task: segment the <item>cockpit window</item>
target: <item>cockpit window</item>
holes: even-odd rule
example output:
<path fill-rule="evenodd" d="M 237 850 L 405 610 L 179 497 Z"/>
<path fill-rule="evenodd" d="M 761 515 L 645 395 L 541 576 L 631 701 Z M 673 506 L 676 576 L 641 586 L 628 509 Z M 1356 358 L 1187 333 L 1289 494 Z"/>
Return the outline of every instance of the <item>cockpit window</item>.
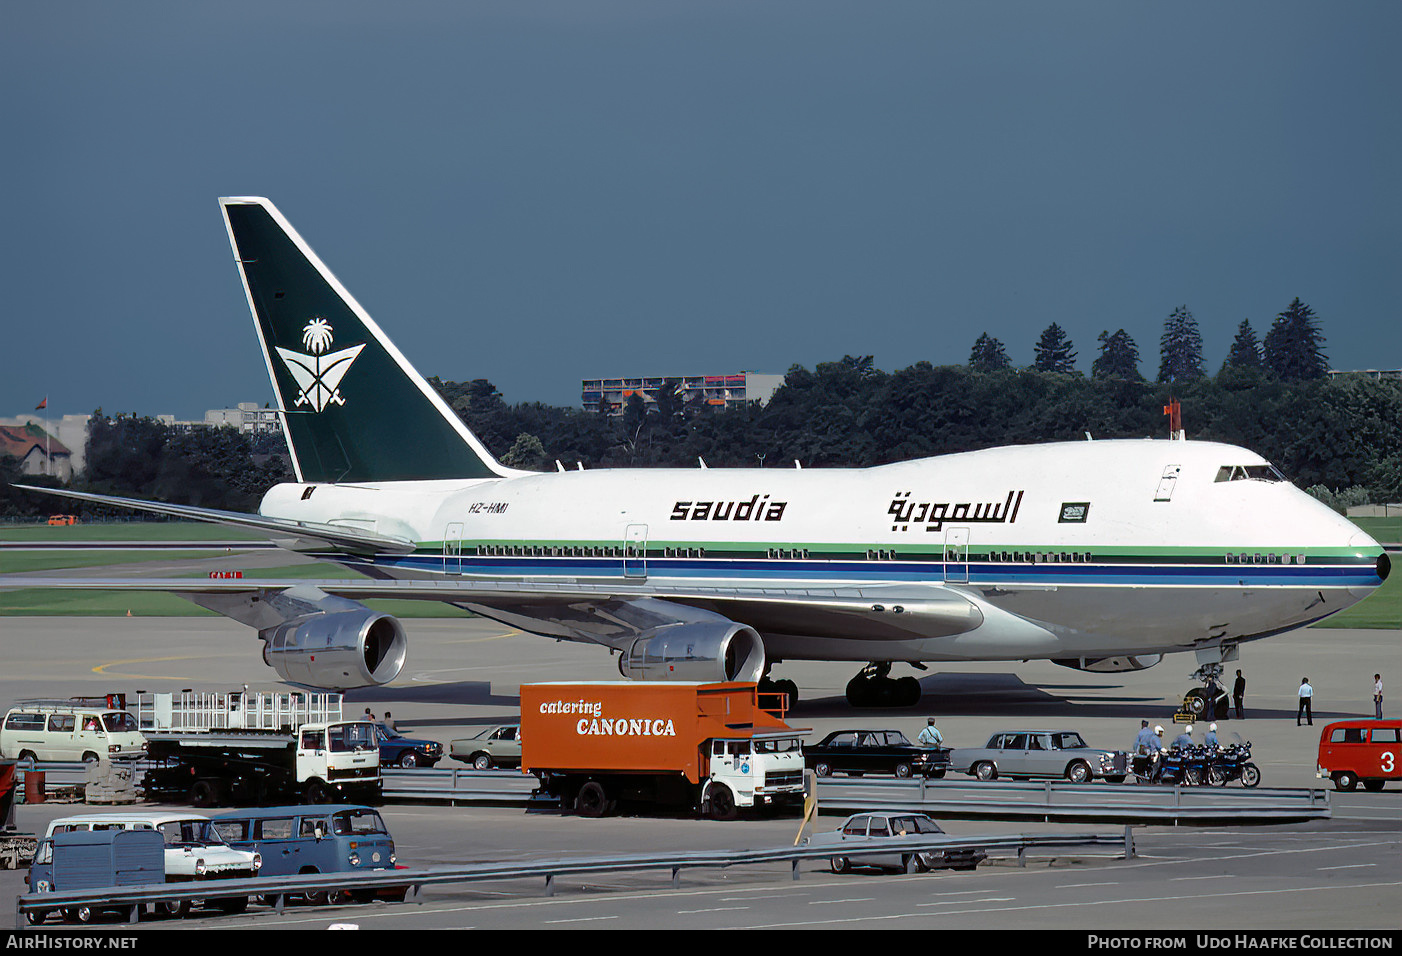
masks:
<path fill-rule="evenodd" d="M 1224 466 L 1220 467 L 1214 480 L 1220 482 L 1246 480 L 1259 480 L 1271 482 L 1280 482 L 1285 481 L 1284 477 L 1273 465 L 1263 465 L 1235 466 Z"/>

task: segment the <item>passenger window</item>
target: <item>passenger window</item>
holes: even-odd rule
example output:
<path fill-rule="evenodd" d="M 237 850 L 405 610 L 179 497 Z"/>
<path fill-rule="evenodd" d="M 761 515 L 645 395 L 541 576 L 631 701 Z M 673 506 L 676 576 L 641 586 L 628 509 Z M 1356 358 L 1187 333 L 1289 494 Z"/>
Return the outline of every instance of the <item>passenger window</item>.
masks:
<path fill-rule="evenodd" d="M 1008 749 L 1027 749 L 1029 745 L 1028 742 L 1028 735 L 1024 734 L 1017 734 L 1008 736 L 1005 746 Z"/>
<path fill-rule="evenodd" d="M 291 839 L 293 835 L 293 818 L 277 818 L 259 821 L 259 834 L 261 839 L 272 840 Z"/>
<path fill-rule="evenodd" d="M 303 837 L 310 837 L 314 838 L 318 835 L 318 831 L 323 834 L 326 833 L 325 820 L 321 818 L 303 818 L 300 825 L 299 835 Z"/>
<path fill-rule="evenodd" d="M 868 836 L 873 837 L 889 837 L 891 833 L 886 821 L 873 819 L 873 820 L 868 832 Z"/>
<path fill-rule="evenodd" d="M 1331 743 L 1363 743 L 1365 732 L 1363 728 L 1340 728 L 1333 731 L 1331 738 Z"/>
<path fill-rule="evenodd" d="M 1373 728 L 1371 735 L 1371 739 L 1373 743 L 1390 743 L 1394 744 L 1399 743 L 1399 728 Z"/>
<path fill-rule="evenodd" d="M 75 725 L 75 719 L 73 715 L 54 715 L 49 718 L 49 731 L 56 732 L 72 732 Z"/>
<path fill-rule="evenodd" d="M 82 729 L 85 731 L 95 731 L 99 730 L 98 718 L 94 715 L 83 715 Z"/>
<path fill-rule="evenodd" d="M 214 823 L 214 830 L 227 842 L 241 841 L 246 839 L 246 823 L 242 821 L 218 821 Z"/>
<path fill-rule="evenodd" d="M 859 836 L 866 836 L 868 825 L 871 819 L 867 817 L 859 817 L 849 822 L 843 831 L 844 835 Z"/>
<path fill-rule="evenodd" d="M 308 731 L 301 734 L 301 748 L 305 750 L 321 749 L 321 733 L 318 731 Z"/>

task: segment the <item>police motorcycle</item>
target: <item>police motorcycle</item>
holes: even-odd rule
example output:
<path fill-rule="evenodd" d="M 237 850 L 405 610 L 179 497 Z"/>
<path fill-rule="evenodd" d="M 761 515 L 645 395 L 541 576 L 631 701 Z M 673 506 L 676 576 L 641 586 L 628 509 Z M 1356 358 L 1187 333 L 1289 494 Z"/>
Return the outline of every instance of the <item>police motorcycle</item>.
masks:
<path fill-rule="evenodd" d="M 1251 760 L 1251 741 L 1243 741 L 1237 734 L 1235 742 L 1220 750 L 1214 756 L 1209 768 L 1208 782 L 1215 786 L 1225 786 L 1233 780 L 1239 780 L 1244 787 L 1253 788 L 1259 785 L 1261 777 L 1259 769 Z"/>

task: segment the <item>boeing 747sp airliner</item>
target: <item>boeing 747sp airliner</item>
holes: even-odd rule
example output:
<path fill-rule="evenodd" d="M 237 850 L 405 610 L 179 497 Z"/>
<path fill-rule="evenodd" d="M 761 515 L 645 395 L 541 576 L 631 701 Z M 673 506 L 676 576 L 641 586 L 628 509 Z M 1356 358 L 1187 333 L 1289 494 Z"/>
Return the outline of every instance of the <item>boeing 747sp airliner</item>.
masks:
<path fill-rule="evenodd" d="M 1004 447 L 868 468 L 518 471 L 498 464 L 267 199 L 231 198 L 220 201 L 298 478 L 267 491 L 257 514 L 240 514 L 64 491 L 68 497 L 255 529 L 284 547 L 354 567 L 373 580 L 275 585 L 236 580 L 104 581 L 85 586 L 169 590 L 257 629 L 267 660 L 285 680 L 335 690 L 393 681 L 405 661 L 407 638 L 402 623 L 355 600 L 390 596 L 442 601 L 535 634 L 602 645 L 618 652 L 623 675 L 646 680 L 758 680 L 796 696 L 792 681 L 772 681 L 771 668 L 789 659 L 849 661 L 863 665 L 846 690 L 853 705 L 914 704 L 921 691 L 913 676 L 890 677 L 893 663 L 1043 659 L 1090 671 L 1130 671 L 1153 665 L 1166 653 L 1192 651 L 1204 679 L 1238 656 L 1238 645 L 1316 622 L 1363 599 L 1387 577 L 1390 559 L 1370 536 L 1287 482 L 1271 464 L 1242 447 L 1182 440 L 1117 440 Z"/>

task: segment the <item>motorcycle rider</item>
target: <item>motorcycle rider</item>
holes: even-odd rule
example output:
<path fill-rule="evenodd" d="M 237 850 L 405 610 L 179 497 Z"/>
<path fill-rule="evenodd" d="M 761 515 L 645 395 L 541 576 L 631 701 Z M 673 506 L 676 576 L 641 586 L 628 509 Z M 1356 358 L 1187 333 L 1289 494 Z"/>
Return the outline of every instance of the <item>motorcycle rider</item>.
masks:
<path fill-rule="evenodd" d="M 1221 748 L 1216 732 L 1218 726 L 1215 722 L 1210 724 L 1204 740 L 1204 746 L 1214 752 Z"/>
<path fill-rule="evenodd" d="M 1149 776 L 1150 782 L 1158 782 L 1162 772 L 1162 756 L 1167 753 L 1162 742 L 1162 737 L 1164 730 L 1161 725 L 1156 725 L 1146 743 L 1149 754 Z"/>
<path fill-rule="evenodd" d="M 1191 724 L 1185 726 L 1183 733 L 1173 740 L 1172 746 L 1175 748 L 1189 748 L 1195 746 L 1191 733 L 1193 728 Z"/>

